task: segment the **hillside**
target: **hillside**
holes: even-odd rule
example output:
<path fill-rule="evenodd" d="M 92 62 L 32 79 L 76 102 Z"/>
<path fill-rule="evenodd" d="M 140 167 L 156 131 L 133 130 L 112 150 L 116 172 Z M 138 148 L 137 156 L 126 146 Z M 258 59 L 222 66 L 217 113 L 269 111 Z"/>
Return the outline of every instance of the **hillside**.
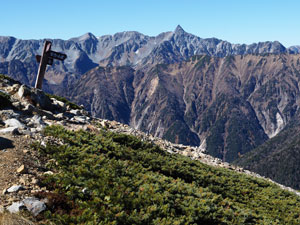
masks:
<path fill-rule="evenodd" d="M 300 188 L 300 175 L 298 172 L 300 169 L 299 161 L 300 151 L 300 137 L 299 133 L 300 127 L 299 113 L 287 126 L 283 131 L 273 138 L 267 141 L 263 144 L 237 160 L 233 163 L 260 174 L 261 175 L 269 178 L 287 186 L 289 186 L 299 190 Z"/>
<path fill-rule="evenodd" d="M 201 146 L 210 154 L 229 162 L 250 151 L 281 131 L 297 112 L 299 99 L 300 60 L 299 55 L 282 54 L 278 55 L 262 55 L 230 56 L 223 58 L 204 56 L 195 56 L 186 61 L 172 64 L 159 64 L 146 73 L 129 67 L 96 67 L 85 74 L 70 88 L 69 97 L 78 104 L 83 104 L 87 110 L 91 112 L 93 116 L 120 121 L 128 124 L 132 127 L 176 143 Z"/>
<path fill-rule="evenodd" d="M 61 127 L 48 127 L 45 131 L 46 135 L 59 138 L 61 144 L 55 143 L 49 144 L 45 147 L 37 146 L 39 150 L 57 162 L 52 168 L 59 173 L 44 180 L 44 184 L 58 195 L 53 196 L 49 193 L 40 193 L 40 197 L 53 197 L 53 204 L 60 208 L 59 214 L 56 210 L 46 215 L 48 219 L 65 223 L 85 224 L 88 220 L 94 224 L 98 223 L 109 224 L 115 223 L 120 224 L 183 224 L 187 223 L 206 224 L 256 224 L 273 223 L 277 221 L 282 224 L 300 223 L 298 212 L 300 205 L 300 199 L 295 196 L 281 190 L 276 186 L 264 181 L 223 169 L 214 168 L 178 155 L 172 155 L 151 144 L 142 142 L 131 136 L 114 134 L 106 131 L 100 131 L 97 135 L 82 131 L 76 132 L 67 131 Z M 62 199 L 59 203 L 56 199 Z M 288 205 L 292 205 L 291 209 Z"/>
<path fill-rule="evenodd" d="M 0 129 L 2 147 L 0 154 L 1 172 L 0 186 L 5 188 L 1 197 L 2 208 L 15 212 L 25 208 L 31 213 L 22 213 L 33 222 L 63 224 L 183 224 L 187 223 L 224 224 L 299 224 L 300 199 L 296 194 L 282 189 L 282 187 L 253 175 L 251 176 L 241 173 L 243 169 L 231 166 L 200 152 L 198 148 L 173 144 L 143 133 L 116 122 L 92 118 L 77 106 L 59 97 L 51 96 L 17 83 L 6 76 L 0 76 L 1 96 L 1 124 Z M 8 215 L 0 212 L 0 221 Z M 173 153 L 181 153 L 189 157 Z M 13 164 L 19 165 L 12 169 Z M 25 142 L 33 144 L 26 146 Z M 16 185 L 20 189 L 15 191 Z M 36 208 L 31 205 L 40 206 Z"/>

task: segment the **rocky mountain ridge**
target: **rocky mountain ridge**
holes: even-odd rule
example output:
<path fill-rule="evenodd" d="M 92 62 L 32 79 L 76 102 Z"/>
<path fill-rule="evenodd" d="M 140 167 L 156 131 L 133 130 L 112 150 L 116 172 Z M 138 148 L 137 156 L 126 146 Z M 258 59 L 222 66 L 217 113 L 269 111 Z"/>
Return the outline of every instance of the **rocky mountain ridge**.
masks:
<path fill-rule="evenodd" d="M 113 132 L 133 135 L 145 141 L 151 142 L 159 146 L 163 149 L 170 153 L 182 154 L 195 160 L 199 160 L 204 163 L 209 165 L 226 168 L 260 178 L 262 177 L 244 169 L 234 166 L 205 154 L 200 147 L 196 147 L 174 144 L 137 130 L 128 126 L 115 121 L 110 121 L 91 117 L 88 113 L 81 109 L 71 109 L 72 105 L 67 102 L 63 102 L 55 98 L 51 98 L 40 91 L 35 89 L 31 89 L 26 86 L 16 82 L 7 77 L 1 76 L 0 79 L 1 108 L 0 115 L 1 122 L 0 131 L 1 153 L 0 162 L 2 170 L 0 175 L 1 179 L 0 186 L 2 190 L 1 201 L 1 211 L 8 210 L 14 213 L 25 207 L 35 216 L 45 209 L 47 204 L 47 199 L 37 199 L 34 195 L 39 192 L 47 192 L 47 187 L 40 187 L 40 180 L 42 175 L 54 173 L 51 171 L 47 171 L 45 165 L 53 163 L 53 159 L 42 159 L 38 153 L 33 151 L 29 144 L 37 141 L 41 143 L 42 145 L 50 140 L 41 133 L 42 129 L 50 125 L 61 125 L 70 130 L 77 130 L 81 129 L 94 132 L 100 129 L 107 129 Z M 299 193 L 291 189 L 278 184 L 282 188 L 292 191 L 298 195 Z M 9 101 L 5 106 L 4 99 Z"/>
<path fill-rule="evenodd" d="M 286 48 L 277 41 L 271 42 L 260 42 L 249 45 L 243 44 L 234 44 L 215 38 L 201 38 L 186 32 L 178 25 L 176 29 L 172 32 L 165 32 L 153 37 L 142 34 L 134 31 L 117 33 L 113 35 L 106 35 L 97 37 L 90 33 L 85 34 L 79 37 L 67 40 L 53 39 L 53 49 L 59 52 L 63 52 L 69 56 L 64 62 L 55 62 L 53 67 L 49 68 L 46 77 L 48 81 L 46 87 L 50 90 L 55 92 L 56 86 L 65 87 L 74 80 L 78 79 L 84 73 L 98 65 L 103 66 L 122 66 L 126 65 L 138 69 L 146 70 L 159 63 L 173 63 L 185 60 L 192 56 L 204 54 L 212 56 L 223 57 L 230 55 L 263 54 L 270 53 L 278 54 L 283 53 L 299 53 L 297 46 Z M 23 40 L 12 37 L 1 36 L 0 39 L 0 73 L 7 74 L 28 85 L 33 85 L 38 66 L 35 59 L 35 55 L 41 54 L 44 40 Z"/>

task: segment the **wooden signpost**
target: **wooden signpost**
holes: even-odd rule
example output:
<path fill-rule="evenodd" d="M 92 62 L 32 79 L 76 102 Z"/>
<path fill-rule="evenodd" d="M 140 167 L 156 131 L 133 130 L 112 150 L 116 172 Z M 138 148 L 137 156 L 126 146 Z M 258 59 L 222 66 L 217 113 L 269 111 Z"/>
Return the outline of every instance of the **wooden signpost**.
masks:
<path fill-rule="evenodd" d="M 38 72 L 35 85 L 35 88 L 42 89 L 42 85 L 46 69 L 47 65 L 51 65 L 53 64 L 53 60 L 56 59 L 62 61 L 66 59 L 67 57 L 67 55 L 62 53 L 56 52 L 51 50 L 51 45 L 53 44 L 49 41 L 45 41 L 45 42 L 42 54 L 40 57 L 40 55 L 36 55 L 36 61 L 40 63 L 39 66 Z"/>

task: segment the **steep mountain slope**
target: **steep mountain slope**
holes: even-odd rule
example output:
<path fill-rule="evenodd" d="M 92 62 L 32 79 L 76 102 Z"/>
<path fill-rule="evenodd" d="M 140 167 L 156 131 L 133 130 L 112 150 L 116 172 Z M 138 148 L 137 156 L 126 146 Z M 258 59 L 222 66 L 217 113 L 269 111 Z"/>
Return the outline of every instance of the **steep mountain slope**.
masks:
<path fill-rule="evenodd" d="M 269 138 L 278 134 L 293 117 L 299 108 L 300 56 L 296 55 L 283 54 L 279 55 L 270 55 L 261 56 L 252 55 L 240 56 L 230 56 L 223 58 L 204 56 L 195 56 L 186 61 L 169 65 L 163 64 L 158 65 L 147 72 L 135 71 L 128 67 L 106 68 L 99 67 L 87 73 L 77 81 L 69 96 L 78 103 L 83 104 L 96 116 L 125 122 L 137 129 L 149 132 L 155 136 L 162 137 L 177 143 L 206 146 L 206 150 L 214 156 L 230 161 L 258 146 Z"/>
<path fill-rule="evenodd" d="M 106 67 L 108 68 L 98 67 L 81 76 L 80 82 L 75 84 L 69 91 L 70 98 L 82 105 L 95 116 L 101 115 L 104 118 L 112 120 L 116 119 L 121 122 L 128 124 L 130 122 L 131 106 L 134 96 L 133 80 L 136 73 L 132 68 L 123 66 L 125 67 Z"/>
<path fill-rule="evenodd" d="M 273 138 L 267 141 L 262 145 L 235 161 L 236 164 L 244 167 L 252 171 L 254 171 L 262 175 L 285 185 L 290 186 L 296 189 L 300 189 L 300 175 L 298 171 L 300 170 L 299 159 L 300 161 L 300 137 L 299 133 L 300 129 L 300 118 L 298 114 L 294 119 L 290 121 L 286 128 Z"/>
<path fill-rule="evenodd" d="M 119 123 L 90 117 L 84 110 L 60 97 L 46 94 L 39 90 L 30 88 L 0 74 L 0 162 L 1 166 L 0 183 L 2 194 L 0 198 L 0 224 L 135 224 L 174 224 L 178 223 L 191 224 L 263 224 L 268 223 L 299 224 L 300 194 L 293 190 L 263 179 L 257 175 L 222 162 L 200 152 L 188 146 L 176 145 L 141 132 Z M 20 216 L 25 215 L 29 220 Z"/>

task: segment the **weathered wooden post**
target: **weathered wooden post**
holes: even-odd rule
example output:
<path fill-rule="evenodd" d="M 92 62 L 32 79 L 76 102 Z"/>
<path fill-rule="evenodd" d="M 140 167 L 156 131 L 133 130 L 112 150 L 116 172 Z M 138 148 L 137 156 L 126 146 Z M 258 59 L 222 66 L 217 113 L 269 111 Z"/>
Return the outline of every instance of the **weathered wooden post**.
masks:
<path fill-rule="evenodd" d="M 51 51 L 51 47 L 52 43 L 49 41 L 45 41 L 44 47 L 43 49 L 42 56 L 38 55 L 36 55 L 36 61 L 40 63 L 39 66 L 38 72 L 35 85 L 35 88 L 42 89 L 42 85 L 46 69 L 47 65 L 52 65 L 53 63 L 53 59 L 57 59 L 62 61 L 67 58 L 67 55 L 62 53 Z"/>

